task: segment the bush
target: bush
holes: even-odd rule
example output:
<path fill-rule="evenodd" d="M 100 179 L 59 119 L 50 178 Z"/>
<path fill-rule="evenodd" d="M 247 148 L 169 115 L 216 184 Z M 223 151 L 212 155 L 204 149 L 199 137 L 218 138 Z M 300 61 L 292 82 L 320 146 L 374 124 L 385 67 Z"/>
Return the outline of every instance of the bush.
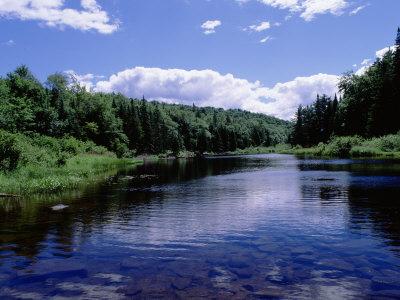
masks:
<path fill-rule="evenodd" d="M 400 151 L 400 135 L 398 134 L 396 135 L 388 135 L 380 138 L 379 140 L 380 142 L 379 149 L 385 152 L 393 152 Z"/>
<path fill-rule="evenodd" d="M 355 146 L 351 149 L 350 154 L 350 156 L 353 157 L 375 157 L 380 155 L 381 153 L 379 150 L 373 147 L 359 146 Z"/>
<path fill-rule="evenodd" d="M 318 146 L 318 148 L 321 147 L 322 155 L 327 156 L 334 156 L 343 158 L 345 157 L 349 157 L 351 151 L 353 147 L 362 145 L 363 139 L 357 136 L 353 136 L 355 137 L 334 137 L 328 144 L 324 145 L 323 144 Z"/>
<path fill-rule="evenodd" d="M 72 137 L 67 137 L 69 138 L 63 138 L 61 141 L 61 150 L 64 152 L 66 152 L 74 156 L 80 153 L 84 152 L 84 144 L 76 139 Z"/>
<path fill-rule="evenodd" d="M 18 133 L 10 133 L 0 129 L 0 171 L 6 172 L 15 170 L 18 168 L 27 166 L 48 168 L 64 166 L 70 158 L 74 157 L 81 154 L 89 154 L 111 156 L 115 157 L 115 154 L 110 152 L 104 147 L 95 145 L 93 142 L 83 142 L 71 137 L 59 139 L 51 137 L 34 134 L 28 136 Z M 132 154 L 121 144 L 118 148 L 120 157 Z"/>
<path fill-rule="evenodd" d="M 19 145 L 18 146 L 18 141 L 15 135 L 8 133 L 2 130 L 0 132 L 0 170 L 5 171 L 11 171 L 15 170 L 18 166 L 21 157 L 22 151 Z"/>
<path fill-rule="evenodd" d="M 106 148 L 102 146 L 97 146 L 94 142 L 90 141 L 88 141 L 84 143 L 84 149 L 83 149 L 85 153 L 101 155 L 105 155 L 105 154 L 113 156 L 114 154 L 108 151 L 107 148 Z"/>

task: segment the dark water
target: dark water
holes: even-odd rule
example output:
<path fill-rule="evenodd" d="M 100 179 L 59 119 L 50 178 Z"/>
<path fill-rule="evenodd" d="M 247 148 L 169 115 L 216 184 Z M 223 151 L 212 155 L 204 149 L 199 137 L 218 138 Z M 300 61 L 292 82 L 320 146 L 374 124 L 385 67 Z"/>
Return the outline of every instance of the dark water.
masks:
<path fill-rule="evenodd" d="M 400 298 L 400 163 L 387 161 L 315 160 L 301 160 L 291 156 L 267 155 L 187 161 L 173 161 L 146 164 L 130 171 L 125 171 L 101 184 L 62 199 L 0 200 L 0 299 L 97 299 L 154 298 L 289 299 L 306 299 Z M 60 211 L 52 211 L 51 207 L 61 202 L 70 207 Z"/>

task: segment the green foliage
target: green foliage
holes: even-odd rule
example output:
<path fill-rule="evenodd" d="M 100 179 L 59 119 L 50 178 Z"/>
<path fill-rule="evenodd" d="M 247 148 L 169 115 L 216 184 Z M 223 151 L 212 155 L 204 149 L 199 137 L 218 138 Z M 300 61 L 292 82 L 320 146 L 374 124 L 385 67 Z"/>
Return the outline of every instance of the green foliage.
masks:
<path fill-rule="evenodd" d="M 16 169 L 21 156 L 21 150 L 18 144 L 15 136 L 6 132 L 2 130 L 0 132 L 0 171 L 12 171 Z"/>
<path fill-rule="evenodd" d="M 377 149 L 372 147 L 364 146 L 355 146 L 351 149 L 350 154 L 350 156 L 353 157 L 377 157 L 381 155 L 382 153 Z"/>
<path fill-rule="evenodd" d="M 300 107 L 297 113 L 296 122 L 291 135 L 291 144 L 306 147 L 314 146 L 321 142 L 326 143 L 331 136 L 361 136 L 366 138 L 382 136 L 397 133 L 400 129 L 399 119 L 400 108 L 400 30 L 397 31 L 396 45 L 381 58 L 377 59 L 375 63 L 362 75 L 358 75 L 351 73 L 347 73 L 340 79 L 339 88 L 343 98 L 339 101 L 333 100 L 326 96 L 320 97 L 318 96 L 314 104 L 306 107 Z M 380 144 L 385 142 L 388 146 L 371 146 L 384 151 L 395 148 L 396 141 L 390 140 L 394 137 L 387 137 L 387 140 L 379 140 Z M 369 152 L 371 145 L 364 148 L 356 148 L 360 151 Z"/>
<path fill-rule="evenodd" d="M 38 134 L 24 135 L 20 133 L 9 133 L 0 129 L 0 170 L 4 172 L 11 171 L 28 166 L 37 167 L 57 167 L 65 164 L 68 159 L 77 155 L 88 154 L 97 154 L 101 155 L 116 156 L 109 152 L 103 147 L 96 146 L 93 142 L 83 142 L 71 137 L 67 137 L 59 139 Z"/>
<path fill-rule="evenodd" d="M 71 137 L 65 137 L 60 139 L 36 134 L 24 135 L 20 133 L 10 133 L 0 129 L 0 192 L 21 194 L 43 192 L 57 192 L 65 189 L 74 188 L 86 181 L 90 181 L 97 175 L 109 171 L 118 167 L 132 163 L 132 160 L 124 160 L 118 159 L 114 153 L 109 152 L 106 148 L 96 145 L 92 142 L 83 142 Z"/>
<path fill-rule="evenodd" d="M 62 166 L 57 165 L 50 167 L 39 165 L 27 165 L 9 174 L 0 173 L 0 189 L 2 192 L 22 195 L 34 193 L 51 193 L 63 191 L 63 190 L 76 188 L 80 185 L 96 180 L 99 175 L 112 171 L 116 169 L 133 163 L 135 161 L 129 160 L 123 160 L 110 156 L 101 156 L 80 154 L 66 160 Z"/>
<path fill-rule="evenodd" d="M 388 152 L 400 152 L 400 134 L 396 134 L 398 135 L 388 135 L 383 137 L 379 139 L 377 139 L 378 141 L 378 147 L 381 151 Z"/>
<path fill-rule="evenodd" d="M 320 144 L 318 148 L 319 148 L 321 152 L 320 154 L 324 156 L 343 157 L 349 157 L 351 151 L 353 147 L 361 145 L 363 139 L 357 136 L 352 136 L 354 137 L 337 137 L 333 138 L 330 142 L 325 145 L 324 144 Z"/>
<path fill-rule="evenodd" d="M 320 143 L 316 146 L 308 148 L 303 148 L 299 146 L 294 147 L 288 151 L 282 151 L 287 153 L 303 155 L 346 158 L 347 157 L 400 157 L 400 133 L 393 135 L 389 135 L 376 138 L 372 138 L 368 139 L 357 136 L 347 137 L 349 136 L 341 137 L 334 137 L 327 143 Z"/>
<path fill-rule="evenodd" d="M 155 154 L 171 152 L 176 155 L 183 151 L 198 153 L 232 151 L 249 147 L 266 147 L 287 141 L 291 123 L 261 114 L 255 114 L 239 110 L 226 110 L 207 107 L 199 108 L 194 106 L 174 105 L 135 99 L 130 99 L 118 94 L 91 93 L 70 80 L 65 75 L 57 73 L 49 76 L 44 86 L 35 78 L 25 65 L 8 74 L 6 78 L 0 78 L 0 128 L 9 132 L 33 135 L 37 134 L 57 138 L 75 138 L 75 140 L 66 140 L 64 145 L 50 145 L 57 152 L 64 152 L 73 155 L 79 152 L 81 144 L 77 140 L 89 142 L 102 146 L 122 157 L 138 154 Z"/>
<path fill-rule="evenodd" d="M 335 132 L 336 127 L 336 123 L 338 119 L 338 104 L 339 104 L 336 94 L 333 100 L 326 95 L 318 96 L 314 104 L 304 107 L 300 106 L 297 111 L 296 120 L 291 137 L 291 143 L 294 145 L 309 146 L 318 144 L 320 142 L 327 142 Z"/>

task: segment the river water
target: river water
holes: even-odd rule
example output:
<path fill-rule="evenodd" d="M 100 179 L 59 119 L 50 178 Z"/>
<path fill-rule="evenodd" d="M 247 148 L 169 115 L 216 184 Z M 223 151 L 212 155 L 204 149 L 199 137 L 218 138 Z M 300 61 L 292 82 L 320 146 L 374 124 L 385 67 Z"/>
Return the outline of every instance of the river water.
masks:
<path fill-rule="evenodd" d="M 311 299 L 400 298 L 400 162 L 372 160 L 334 160 L 302 159 L 287 155 L 259 155 L 253 156 L 211 158 L 207 159 L 151 162 L 123 171 L 98 184 L 72 194 L 49 198 L 21 199 L 0 199 L 0 299 L 151 299 L 155 298 L 282 299 Z M 50 208 L 60 203 L 69 207 L 56 211 Z"/>

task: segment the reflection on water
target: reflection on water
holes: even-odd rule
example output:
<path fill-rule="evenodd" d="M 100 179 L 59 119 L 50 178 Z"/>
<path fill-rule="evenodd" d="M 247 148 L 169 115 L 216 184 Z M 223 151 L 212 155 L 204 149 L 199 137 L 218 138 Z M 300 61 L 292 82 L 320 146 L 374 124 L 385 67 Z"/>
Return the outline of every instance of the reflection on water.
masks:
<path fill-rule="evenodd" d="M 122 172 L 99 185 L 90 187 L 72 196 L 63 196 L 59 199 L 18 199 L 0 200 L 0 298 L 10 299 L 79 298 L 121 299 L 128 298 L 187 298 L 195 296 L 202 298 L 305 298 L 342 299 L 358 297 L 400 297 L 400 163 L 392 161 L 307 160 L 281 155 L 261 155 L 257 156 L 212 158 L 201 160 L 188 160 L 152 162 Z M 64 210 L 54 211 L 50 208 L 59 202 L 69 206 Z"/>

